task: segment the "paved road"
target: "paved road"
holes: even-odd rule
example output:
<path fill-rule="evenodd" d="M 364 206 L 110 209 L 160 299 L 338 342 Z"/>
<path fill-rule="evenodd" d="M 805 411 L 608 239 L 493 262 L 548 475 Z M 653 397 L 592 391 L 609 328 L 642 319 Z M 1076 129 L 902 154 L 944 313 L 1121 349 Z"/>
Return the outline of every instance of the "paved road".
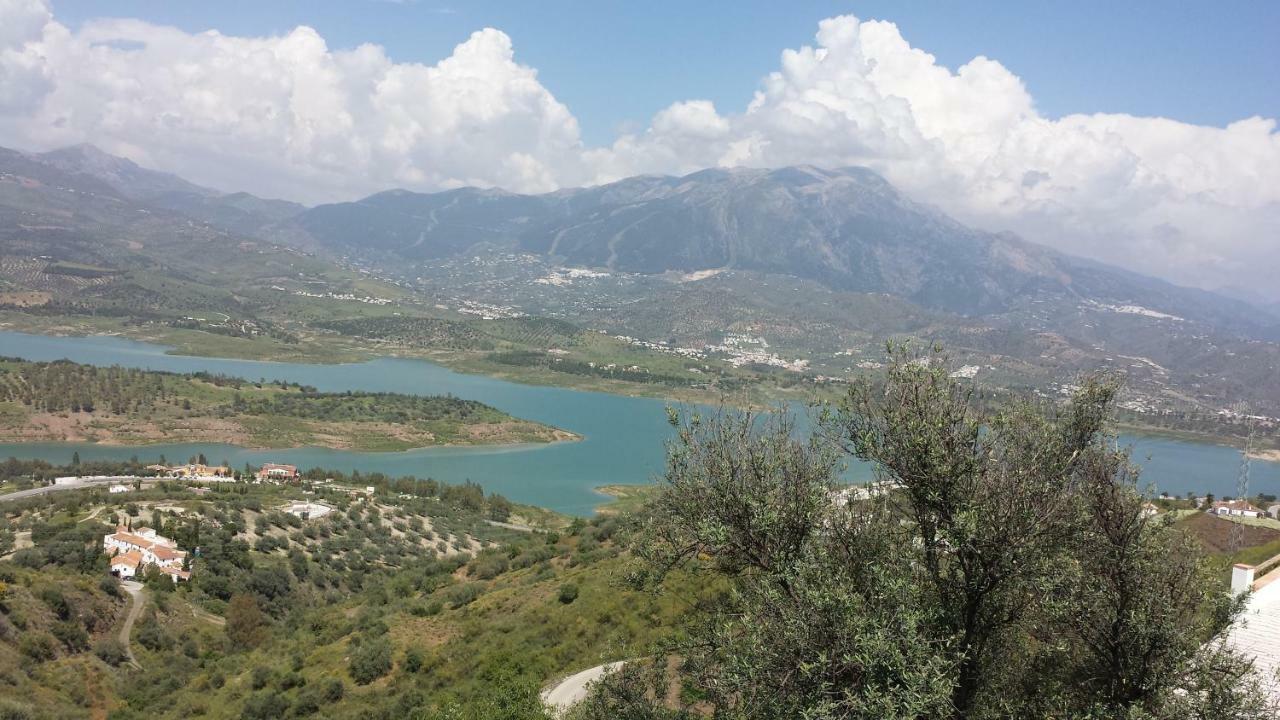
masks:
<path fill-rule="evenodd" d="M 134 477 L 120 477 L 96 478 L 83 478 L 79 482 L 68 484 L 53 484 L 39 487 L 35 487 L 6 494 L 0 496 L 0 502 L 16 500 L 60 491 L 80 489 L 98 486 L 124 483 L 135 479 Z M 149 480 L 154 478 L 140 478 Z"/>
<path fill-rule="evenodd" d="M 142 583 L 134 581 L 122 581 L 121 586 L 130 596 L 130 606 L 126 617 L 119 634 L 119 640 L 124 647 L 130 664 L 137 668 L 141 667 L 133 654 L 131 646 L 131 630 L 145 603 L 145 596 Z"/>
<path fill-rule="evenodd" d="M 543 692 L 541 696 L 543 702 L 552 712 L 555 717 L 561 717 L 575 705 L 585 699 L 592 683 L 621 668 L 627 661 L 619 661 L 594 667 L 569 676 L 552 688 Z"/>

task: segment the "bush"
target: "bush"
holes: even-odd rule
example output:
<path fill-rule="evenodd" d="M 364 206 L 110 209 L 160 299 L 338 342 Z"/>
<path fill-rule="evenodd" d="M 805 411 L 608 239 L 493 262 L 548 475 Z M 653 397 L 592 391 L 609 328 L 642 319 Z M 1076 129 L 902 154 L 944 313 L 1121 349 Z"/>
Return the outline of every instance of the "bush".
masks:
<path fill-rule="evenodd" d="M 255 694 L 246 701 L 241 717 L 246 720 L 274 720 L 284 717 L 290 708 L 289 700 L 280 693 L 268 691 Z"/>
<path fill-rule="evenodd" d="M 33 720 L 34 714 L 30 706 L 10 699 L 0 699 L 0 720 Z"/>
<path fill-rule="evenodd" d="M 102 592 L 111 597 L 116 598 L 120 597 L 119 581 L 116 577 L 109 575 L 104 575 L 99 582 L 99 588 Z"/>
<path fill-rule="evenodd" d="M 342 681 L 336 678 L 332 678 L 325 683 L 323 695 L 324 700 L 330 703 L 334 703 L 342 699 L 345 693 L 345 687 Z"/>
<path fill-rule="evenodd" d="M 407 673 L 416 673 L 423 667 L 424 659 L 421 649 L 412 647 L 406 650 L 402 665 L 403 670 Z"/>
<path fill-rule="evenodd" d="M 89 646 L 89 636 L 79 623 L 72 621 L 55 623 L 52 629 L 53 635 L 60 641 L 69 652 L 76 653 L 86 650 Z"/>
<path fill-rule="evenodd" d="M 104 662 L 113 666 L 117 666 L 127 661 L 128 657 L 124 646 L 117 638 L 111 637 L 102 639 L 95 644 L 93 651 L 96 656 Z"/>
<path fill-rule="evenodd" d="M 567 583 L 561 586 L 558 597 L 559 602 L 563 604 L 571 604 L 577 599 L 579 592 L 577 585 L 572 583 Z"/>
<path fill-rule="evenodd" d="M 446 592 L 446 599 L 451 607 L 455 609 L 471 603 L 480 596 L 482 589 L 479 583 L 466 583 L 449 588 Z"/>
<path fill-rule="evenodd" d="M 57 642 L 52 636 L 45 632 L 32 632 L 23 636 L 19 642 L 19 650 L 21 654 L 36 662 L 43 662 L 53 659 L 56 655 Z"/>
<path fill-rule="evenodd" d="M 272 670 L 268 667 L 264 666 L 259 666 L 254 668 L 251 674 L 251 686 L 253 690 L 261 690 L 271 683 L 273 676 Z"/>
<path fill-rule="evenodd" d="M 174 640 L 159 624 L 153 616 L 142 624 L 136 634 L 136 638 L 138 643 L 149 650 L 153 651 L 170 650 L 174 645 Z"/>
<path fill-rule="evenodd" d="M 378 638 L 363 642 L 360 647 L 353 651 L 350 660 L 350 673 L 353 679 L 360 685 L 368 684 L 385 675 L 392 669 L 392 649 L 390 644 L 385 638 Z"/>

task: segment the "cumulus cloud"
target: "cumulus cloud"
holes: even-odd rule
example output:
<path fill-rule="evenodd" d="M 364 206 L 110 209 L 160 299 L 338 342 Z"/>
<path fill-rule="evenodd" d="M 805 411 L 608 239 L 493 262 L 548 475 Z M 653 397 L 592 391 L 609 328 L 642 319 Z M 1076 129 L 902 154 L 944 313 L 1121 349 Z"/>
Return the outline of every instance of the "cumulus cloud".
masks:
<path fill-rule="evenodd" d="M 335 50 L 307 26 L 273 37 L 230 37 L 213 31 L 193 34 L 134 20 L 99 20 L 73 33 L 55 19 L 42 0 L 0 0 L 0 143 L 45 149 L 82 141 L 209 185 L 310 201 L 343 199 L 394 186 L 426 190 L 478 184 L 528 192 L 602 182 L 644 172 L 681 173 L 711 166 L 864 165 L 879 171 L 908 193 L 981 227 L 1014 230 L 1038 242 L 1205 288 L 1243 281 L 1267 292 L 1280 270 L 1280 137 L 1274 119 L 1245 118 L 1222 129 L 1111 113 L 1044 118 L 1020 78 L 995 60 L 979 56 L 953 71 L 905 40 L 893 24 L 840 16 L 820 22 L 814 46 L 783 51 L 779 64 L 740 111 L 723 112 L 706 99 L 679 100 L 653 117 L 644 131 L 621 135 L 610 147 L 584 147 L 575 117 L 539 81 L 535 70 L 517 63 L 510 38 L 494 28 L 478 31 L 437 64 L 395 63 L 375 44 Z"/>
<path fill-rule="evenodd" d="M 1048 119 L 1037 113 L 1032 97 L 1018 77 L 994 60 L 979 56 L 953 72 L 904 40 L 892 22 L 866 22 L 845 15 L 820 22 L 816 46 L 783 52 L 780 69 L 767 77 L 744 112 L 721 117 L 708 103 L 681 102 L 660 113 L 647 131 L 619 138 L 599 167 L 608 177 L 633 171 L 684 171 L 712 165 L 774 166 L 807 163 L 829 166 L 863 165 L 875 168 L 910 195 L 936 204 L 969 223 L 997 230 L 1011 229 L 1042 243 L 1189 284 L 1215 288 L 1242 279 L 1259 290 L 1280 293 L 1272 281 L 1280 271 L 1280 139 L 1274 119 L 1248 118 L 1220 129 L 1164 119 L 1101 114 Z"/>
<path fill-rule="evenodd" d="M 88 141 L 145 165 L 178 172 L 200 183 L 310 201 L 343 199 L 388 187 L 441 188 L 470 184 L 502 185 L 525 191 L 544 191 L 586 176 L 578 167 L 582 151 L 576 119 L 538 82 L 535 70 L 516 63 L 509 36 L 494 29 L 479 30 L 436 65 L 393 62 L 380 47 L 369 45 L 333 51 L 315 30 L 302 26 L 283 36 L 252 38 L 227 36 L 214 31 L 192 34 L 135 20 L 94 20 L 74 34 L 55 20 L 37 0 L 0 0 L 0 136 L 11 143 L 44 149 Z"/>

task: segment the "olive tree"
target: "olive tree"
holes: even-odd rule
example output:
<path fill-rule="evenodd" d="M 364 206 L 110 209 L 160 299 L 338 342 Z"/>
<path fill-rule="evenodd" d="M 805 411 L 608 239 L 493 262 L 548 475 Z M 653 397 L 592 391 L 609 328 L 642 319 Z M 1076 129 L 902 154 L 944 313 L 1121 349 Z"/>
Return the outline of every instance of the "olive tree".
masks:
<path fill-rule="evenodd" d="M 662 487 L 639 520 L 634 549 L 641 566 L 633 579 L 661 592 L 668 573 L 693 573 L 709 592 L 700 598 L 678 640 L 656 650 L 655 658 L 680 658 L 679 684 L 700 712 L 726 718 L 1269 718 L 1245 662 L 1220 641 L 1239 610 L 1208 573 L 1198 547 L 1169 523 L 1144 514 L 1134 469 L 1106 432 L 1117 384 L 1107 378 L 1085 378 L 1068 404 L 1012 400 L 991 411 L 976 403 L 971 387 L 950 376 L 944 356 L 893 348 L 884 382 L 855 384 L 842 402 L 821 411 L 805 433 L 785 410 L 761 415 L 726 410 L 677 418 Z M 667 699 L 673 684 L 652 660 L 650 672 L 619 673 L 605 681 L 579 712 L 581 717 L 673 718 Z M 882 483 L 860 491 L 842 490 L 836 479 L 849 456 L 870 463 Z"/>

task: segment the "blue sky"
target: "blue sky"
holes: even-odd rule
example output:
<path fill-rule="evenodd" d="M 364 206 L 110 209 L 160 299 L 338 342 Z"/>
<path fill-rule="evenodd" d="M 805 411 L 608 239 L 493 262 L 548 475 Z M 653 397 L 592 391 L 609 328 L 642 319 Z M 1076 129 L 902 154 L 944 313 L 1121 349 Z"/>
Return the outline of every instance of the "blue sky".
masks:
<path fill-rule="evenodd" d="M 741 111 L 765 74 L 777 68 L 780 50 L 812 43 L 818 20 L 842 13 L 895 22 L 911 45 L 931 51 L 941 64 L 954 68 L 981 54 L 1000 61 L 1026 83 L 1041 113 L 1053 119 L 1074 112 L 1116 112 L 1167 117 L 1196 124 L 1219 126 L 1252 115 L 1280 118 L 1280 2 L 1091 2 L 1024 3 L 1002 2 L 623 2 L 617 1 L 465 2 L 358 0 L 220 0 L 216 2 L 169 2 L 161 0 L 57 0 L 52 7 L 60 20 L 74 29 L 87 19 L 106 15 L 139 18 L 195 32 L 212 28 L 233 36 L 284 33 L 298 25 L 314 26 L 335 50 L 369 42 L 384 46 L 394 61 L 436 63 L 475 30 L 491 25 L 512 36 L 518 62 L 538 69 L 540 81 L 577 116 L 588 145 L 610 143 L 621 129 L 642 128 L 655 113 L 678 99 L 711 99 L 721 113 Z"/>

